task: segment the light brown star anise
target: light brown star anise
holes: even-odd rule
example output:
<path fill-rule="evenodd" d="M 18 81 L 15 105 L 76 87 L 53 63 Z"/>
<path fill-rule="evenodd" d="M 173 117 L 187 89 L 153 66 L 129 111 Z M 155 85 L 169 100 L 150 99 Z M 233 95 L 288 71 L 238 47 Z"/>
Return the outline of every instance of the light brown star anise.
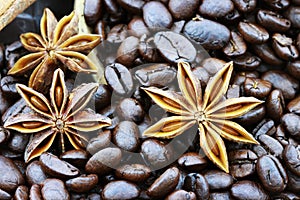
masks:
<path fill-rule="evenodd" d="M 20 39 L 24 47 L 31 53 L 19 59 L 15 64 L 13 68 L 9 70 L 8 75 L 22 75 L 26 73 L 30 70 L 33 70 L 28 83 L 29 86 L 38 91 L 44 91 L 51 83 L 52 75 L 55 69 L 61 64 L 62 64 L 74 72 L 97 73 L 97 68 L 87 56 L 88 53 L 101 42 L 101 38 L 99 35 L 91 34 L 82 34 L 78 35 L 78 16 L 73 12 L 69 15 L 64 17 L 58 22 L 54 15 L 50 10 L 46 8 L 40 22 L 40 26 L 41 36 L 35 33 L 30 33 L 21 34 Z"/>
<path fill-rule="evenodd" d="M 200 82 L 193 74 L 188 63 L 180 62 L 178 65 L 178 72 L 177 77 L 180 89 L 182 94 L 181 95 L 173 91 L 165 91 L 154 87 L 144 88 L 145 92 L 154 100 L 154 102 L 167 111 L 176 115 L 164 118 L 159 121 L 147 129 L 143 134 L 148 137 L 167 138 L 173 138 L 179 135 L 197 123 L 200 136 L 200 145 L 207 157 L 225 172 L 229 173 L 227 155 L 225 146 L 221 136 L 232 141 L 258 144 L 251 134 L 238 124 L 229 120 L 241 116 L 263 102 L 253 97 L 245 97 L 225 99 L 224 96 L 227 91 L 233 68 L 232 62 L 226 64 L 208 83 L 203 97 Z"/>
<path fill-rule="evenodd" d="M 94 92 L 97 90 L 98 84 L 94 83 L 82 84 L 76 88 L 69 94 L 64 81 L 64 75 L 61 69 L 57 69 L 53 75 L 53 81 L 50 90 L 50 101 L 42 94 L 24 85 L 20 84 L 17 85 L 17 89 L 19 93 L 31 109 L 36 112 L 22 113 L 8 118 L 4 125 L 4 127 L 15 130 L 22 133 L 35 133 L 27 146 L 24 157 L 26 162 L 38 156 L 49 149 L 57 135 L 60 137 L 60 142 L 62 151 L 65 150 L 65 139 L 66 137 L 75 149 L 80 149 L 84 148 L 85 143 L 81 140 L 87 140 L 77 132 L 87 132 L 94 131 L 111 124 L 111 120 L 108 118 L 96 113 L 89 108 L 83 109 L 90 100 Z"/>

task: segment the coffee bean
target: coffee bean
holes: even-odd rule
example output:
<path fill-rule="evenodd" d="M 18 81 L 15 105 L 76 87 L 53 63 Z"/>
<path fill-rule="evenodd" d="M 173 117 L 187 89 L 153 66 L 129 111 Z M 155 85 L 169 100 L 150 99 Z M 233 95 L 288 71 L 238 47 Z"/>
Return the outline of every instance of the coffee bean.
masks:
<path fill-rule="evenodd" d="M 266 105 L 267 111 L 268 116 L 276 122 L 278 123 L 284 112 L 285 106 L 285 102 L 281 91 L 277 89 L 276 89 L 271 92 L 266 101 Z"/>
<path fill-rule="evenodd" d="M 107 82 L 116 93 L 120 95 L 128 94 L 132 91 L 133 87 L 133 82 L 131 74 L 128 70 L 124 65 L 117 63 L 115 63 L 110 65 L 105 68 L 105 78 Z"/>
<path fill-rule="evenodd" d="M 113 181 L 107 184 L 104 188 L 102 192 L 102 197 L 104 200 L 113 199 L 136 199 L 139 195 L 140 192 L 139 191 L 138 187 L 134 184 L 126 181 L 120 180 L 118 181 Z"/>
<path fill-rule="evenodd" d="M 231 0 L 224 0 L 221 2 L 217 0 L 203 0 L 199 7 L 199 13 L 204 16 L 212 18 L 220 18 L 225 16 L 229 13 L 233 11 L 234 7 L 234 5 Z"/>
<path fill-rule="evenodd" d="M 250 71 L 240 71 L 242 72 L 237 72 L 234 77 L 233 80 L 233 84 L 236 85 L 242 85 L 244 83 L 245 79 L 249 77 L 250 78 L 259 78 L 259 74 L 257 72 L 253 71 L 254 72 Z"/>
<path fill-rule="evenodd" d="M 253 130 L 254 131 L 252 131 L 255 136 L 255 138 L 257 138 L 262 135 L 272 135 L 276 132 L 276 128 L 274 124 L 274 121 L 269 119 L 265 119 L 261 121 Z"/>
<path fill-rule="evenodd" d="M 7 70 L 9 70 L 14 66 L 18 59 L 22 57 L 24 55 L 28 53 L 28 51 L 24 49 L 23 45 L 22 44 L 19 40 L 16 41 L 6 46 L 5 51 L 5 62 L 7 66 Z"/>
<path fill-rule="evenodd" d="M 179 34 L 171 32 L 172 31 L 165 31 L 161 32 L 157 32 L 154 37 L 154 43 L 161 54 L 165 59 L 171 62 L 176 63 L 180 61 L 192 62 L 195 59 L 196 55 L 196 50 L 192 43 L 185 37 Z"/>
<path fill-rule="evenodd" d="M 214 58 L 207 58 L 206 60 L 205 58 L 201 64 L 206 71 L 212 76 L 214 75 L 223 68 L 226 62 L 220 59 Z"/>
<path fill-rule="evenodd" d="M 229 32 L 231 33 L 230 41 L 228 43 L 223 49 L 224 54 L 226 54 L 228 56 L 237 56 L 241 55 L 245 53 L 247 49 L 247 46 L 242 37 L 238 32 L 233 31 Z"/>
<path fill-rule="evenodd" d="M 263 147 L 268 150 L 268 153 L 275 156 L 275 157 L 282 158 L 283 150 L 283 146 L 277 140 L 270 136 L 265 134 L 258 136 L 258 140 Z"/>
<path fill-rule="evenodd" d="M 92 0 L 88 0 L 84 2 L 84 16 L 86 23 L 90 26 L 92 26 L 97 23 L 97 22 L 100 18 L 102 15 L 102 0 L 95 0 L 97 1 Z"/>
<path fill-rule="evenodd" d="M 106 130 L 102 132 L 99 132 L 97 136 L 91 139 L 88 143 L 86 148 L 89 153 L 93 155 L 102 149 L 103 149 L 109 146 L 111 142 L 111 132 L 110 130 Z"/>
<path fill-rule="evenodd" d="M 270 31 L 277 32 L 285 32 L 291 27 L 291 23 L 290 20 L 286 19 L 282 16 L 278 14 L 275 12 L 267 10 L 259 10 L 257 14 L 257 19 L 258 23 L 262 25 L 265 28 Z"/>
<path fill-rule="evenodd" d="M 192 71 L 195 76 L 199 79 L 202 87 L 206 87 L 207 84 L 209 80 L 210 76 L 206 69 L 204 67 L 200 66 L 199 66 L 194 68 L 193 67 Z"/>
<path fill-rule="evenodd" d="M 257 44 L 261 44 L 265 42 L 269 39 L 269 34 L 262 26 L 249 22 L 240 22 L 238 25 L 238 29 L 240 33 L 241 33 L 243 37 L 247 42 Z"/>
<path fill-rule="evenodd" d="M 286 165 L 291 172 L 298 176 L 300 176 L 300 159 L 299 154 L 300 156 L 300 149 L 298 145 L 297 147 L 293 145 L 287 145 L 284 150 L 283 155 L 284 160 Z"/>
<path fill-rule="evenodd" d="M 50 153 L 44 152 L 46 153 L 41 154 L 40 159 L 39 159 L 43 169 L 46 173 L 54 177 L 61 178 L 70 178 L 78 176 L 80 172 L 79 173 L 79 169 L 64 161 L 63 161 L 56 156 Z"/>
<path fill-rule="evenodd" d="M 153 184 L 147 189 L 147 194 L 152 198 L 161 198 L 165 196 L 175 189 L 175 188 L 178 183 L 180 174 L 178 169 L 175 167 L 171 168 L 170 168 L 167 170 L 155 180 Z"/>
<path fill-rule="evenodd" d="M 107 29 L 106 22 L 102 21 L 104 20 L 99 20 L 96 24 L 94 30 L 95 33 L 99 35 L 101 35 L 99 36 L 103 39 L 101 40 L 105 40 L 107 36 Z"/>
<path fill-rule="evenodd" d="M 275 196 L 276 199 L 284 199 L 288 200 L 299 199 L 300 197 L 300 196 L 295 194 L 296 193 L 286 192 L 284 193 L 282 193 Z"/>
<path fill-rule="evenodd" d="M 228 99 L 233 98 L 239 98 L 241 96 L 240 93 L 240 87 L 237 85 L 230 85 L 228 88 L 226 95 L 227 100 Z"/>
<path fill-rule="evenodd" d="M 240 200 L 249 199 L 262 200 L 266 200 L 270 199 L 266 192 L 263 190 L 259 184 L 251 181 L 245 180 L 241 181 L 239 181 L 232 185 L 231 189 L 230 190 L 231 195 L 236 199 Z"/>
<path fill-rule="evenodd" d="M 288 182 L 287 175 L 284 169 L 279 160 L 275 157 L 270 155 L 266 155 L 259 158 L 257 162 L 256 168 L 258 176 L 265 189 L 272 192 L 282 192 L 285 188 Z"/>
<path fill-rule="evenodd" d="M 26 171 L 26 178 L 27 182 L 31 185 L 37 184 L 41 184 L 43 181 L 47 179 L 47 176 L 44 172 L 41 165 L 40 161 L 33 161 L 27 166 Z"/>
<path fill-rule="evenodd" d="M 98 110 L 99 110 L 107 106 L 111 103 L 111 92 L 108 86 L 104 84 L 100 84 L 97 89 L 98 90 L 94 93 L 93 97 L 95 105 L 95 109 Z"/>
<path fill-rule="evenodd" d="M 76 167 L 83 167 L 87 161 L 89 157 L 89 155 L 87 151 L 79 149 L 73 149 L 75 150 L 70 150 L 65 152 L 61 154 L 60 158 L 65 161 L 75 166 Z"/>
<path fill-rule="evenodd" d="M 178 0 L 169 0 L 168 7 L 170 12 L 174 18 L 178 20 L 183 19 L 187 19 L 193 17 L 199 5 L 199 1 L 197 0 L 188 0 L 184 1 Z"/>
<path fill-rule="evenodd" d="M 299 11 L 300 13 L 300 7 L 292 6 L 291 6 L 284 12 L 284 16 L 291 21 L 292 25 L 292 27 L 296 28 L 300 28 L 300 23 L 299 18 L 300 20 L 300 16 Z"/>
<path fill-rule="evenodd" d="M 117 3 L 117 1 L 113 0 L 103 0 L 103 4 L 104 3 L 106 7 L 105 7 L 107 12 L 112 15 L 117 15 L 119 11 L 119 7 Z"/>
<path fill-rule="evenodd" d="M 272 37 L 272 46 L 275 52 L 280 58 L 285 60 L 290 61 L 294 60 L 299 57 L 299 53 L 295 45 L 293 45 L 293 42 L 291 38 L 285 36 L 285 35 L 277 33 L 275 33 Z"/>
<path fill-rule="evenodd" d="M 288 0 L 263 0 L 264 3 L 272 9 L 277 10 L 283 10 L 287 8 L 290 5 L 290 1 Z"/>
<path fill-rule="evenodd" d="M 21 186 L 19 186 L 16 190 L 14 196 L 14 198 L 12 199 L 17 200 L 25 200 L 29 199 L 29 192 L 28 187 L 27 187 L 23 185 Z"/>
<path fill-rule="evenodd" d="M 153 37 L 147 38 L 147 35 L 144 34 L 140 39 L 139 48 L 138 46 L 139 53 L 142 57 L 145 60 L 149 62 L 162 62 L 163 60 L 162 56 L 160 55 L 159 51 L 156 47 L 154 43 L 154 39 Z"/>
<path fill-rule="evenodd" d="M 10 131 L 9 130 L 4 128 L 5 127 L 0 126 L 0 144 L 1 144 L 5 142 L 9 139 L 10 135 Z"/>
<path fill-rule="evenodd" d="M 244 84 L 244 90 L 246 95 L 249 96 L 253 96 L 259 99 L 263 99 L 268 96 L 271 91 L 272 87 L 272 84 L 269 82 L 264 80 L 251 78 L 246 78 Z"/>
<path fill-rule="evenodd" d="M 251 0 L 247 1 L 239 0 L 232 0 L 236 8 L 243 13 L 247 13 L 253 11 L 255 8 L 257 4 L 257 0 Z"/>
<path fill-rule="evenodd" d="M 217 170 L 210 170 L 204 174 L 204 176 L 208 183 L 210 190 L 214 190 L 223 189 L 229 188 L 233 183 L 233 181 L 232 176 L 224 172 Z"/>
<path fill-rule="evenodd" d="M 241 16 L 238 10 L 236 9 L 233 10 L 233 11 L 227 14 L 227 15 L 222 18 L 224 21 L 224 23 L 230 24 L 232 23 L 236 23 L 240 20 Z"/>
<path fill-rule="evenodd" d="M 288 131 L 290 135 L 296 139 L 299 139 L 300 137 L 300 126 L 299 119 L 300 121 L 300 116 L 297 115 L 293 113 L 288 113 L 284 115 L 283 116 L 281 119 L 282 124 L 285 129 L 286 130 Z"/>
<path fill-rule="evenodd" d="M 11 76 L 6 76 L 1 79 L 0 84 L 1 89 L 4 94 L 5 95 L 10 97 L 8 98 L 12 98 L 15 99 L 19 97 L 19 95 L 16 88 L 16 84 L 19 83 L 23 83 L 24 81 L 22 79 L 13 77 Z"/>
<path fill-rule="evenodd" d="M 133 62 L 138 56 L 139 55 L 138 52 L 139 39 L 133 36 L 129 36 L 131 37 L 128 37 L 122 42 L 117 51 L 117 62 L 126 66 L 129 67 L 131 66 Z"/>
<path fill-rule="evenodd" d="M 297 143 L 290 137 L 285 136 L 287 135 L 282 124 L 281 123 L 278 127 L 277 125 L 276 134 L 275 132 L 275 137 L 284 147 L 290 144 L 293 145 L 297 145 Z"/>
<path fill-rule="evenodd" d="M 141 14 L 142 12 L 142 7 L 144 6 L 145 2 L 144 0 L 134 0 L 136 1 L 128 0 L 117 0 L 120 6 L 126 10 L 132 13 L 137 14 Z"/>
<path fill-rule="evenodd" d="M 264 73 L 261 78 L 270 82 L 271 82 L 273 87 L 281 90 L 283 95 L 285 99 L 293 99 L 299 89 L 299 85 L 298 81 L 293 78 L 287 74 L 283 72 L 274 70 L 269 70 L 269 71 Z"/>
<path fill-rule="evenodd" d="M 140 103 L 136 100 L 132 98 L 124 98 L 119 104 L 116 109 L 117 112 L 119 117 L 123 119 L 128 121 L 132 121 L 138 123 L 142 121 L 144 117 L 145 113 Z"/>
<path fill-rule="evenodd" d="M 206 49 L 219 49 L 223 47 L 229 42 L 230 38 L 230 31 L 223 25 L 213 21 L 206 19 L 202 18 L 198 16 L 193 20 L 187 22 L 184 28 L 183 33 L 193 40 L 200 44 Z"/>
<path fill-rule="evenodd" d="M 288 62 L 287 67 L 286 67 L 289 74 L 295 78 L 299 80 L 300 76 L 300 61 L 296 61 L 298 60 L 292 62 Z"/>
<path fill-rule="evenodd" d="M 52 178 L 48 178 L 50 179 L 46 179 L 42 184 L 41 193 L 43 198 L 46 199 L 69 199 L 70 197 L 68 192 L 64 184 L 61 180 Z"/>
<path fill-rule="evenodd" d="M 277 56 L 273 50 L 267 43 L 262 43 L 264 44 L 258 44 L 252 45 L 252 48 L 254 52 L 260 59 L 268 64 L 273 65 L 282 65 L 283 63 L 283 61 L 277 57 Z"/>
<path fill-rule="evenodd" d="M 29 135 L 27 134 L 18 133 L 14 132 L 11 136 L 9 142 L 8 140 L 8 144 L 7 144 L 10 150 L 21 153 L 24 152 L 26 147 L 29 140 Z"/>
<path fill-rule="evenodd" d="M 118 178 L 123 179 L 134 182 L 141 182 L 146 181 L 146 180 L 151 174 L 151 170 L 147 166 L 140 164 L 125 164 L 127 165 L 123 165 L 118 168 L 117 168 L 115 173 Z"/>
<path fill-rule="evenodd" d="M 206 167 L 207 165 L 207 160 L 203 157 L 198 154 L 199 153 L 193 152 L 190 152 L 183 154 L 177 161 L 180 166 L 188 170 L 189 171 L 200 171 Z"/>
<path fill-rule="evenodd" d="M 41 187 L 37 184 L 35 184 L 31 186 L 29 194 L 30 200 L 40 200 L 44 199 L 42 197 L 41 191 Z"/>
<path fill-rule="evenodd" d="M 211 194 L 210 192 L 209 200 L 230 200 L 231 198 L 230 194 L 228 193 L 230 192 L 212 192 Z"/>
<path fill-rule="evenodd" d="M 296 175 L 288 170 L 287 169 L 288 178 L 289 182 L 288 180 L 288 187 L 287 187 L 290 191 L 295 192 L 298 194 L 300 189 L 300 177 Z"/>
<path fill-rule="evenodd" d="M 209 186 L 207 180 L 205 179 L 203 175 L 196 173 L 191 173 L 186 176 L 184 180 L 184 184 L 183 188 L 187 190 L 187 191 L 191 191 L 195 193 L 198 199 L 208 199 L 209 197 Z"/>
<path fill-rule="evenodd" d="M 142 18 L 138 17 L 134 17 L 128 24 L 128 30 L 130 31 L 131 35 L 132 35 L 138 38 L 142 37 L 145 33 L 145 35 L 150 35 L 150 33 L 147 27 Z"/>
<path fill-rule="evenodd" d="M 11 200 L 12 198 L 12 196 L 8 193 L 5 191 L 1 189 L 0 190 L 0 199 L 5 200 Z"/>
<path fill-rule="evenodd" d="M 299 114 L 300 114 L 300 96 L 297 97 L 290 101 L 288 105 L 287 106 L 287 110 L 292 113 Z"/>
<path fill-rule="evenodd" d="M 178 190 L 176 191 L 175 191 L 166 197 L 165 200 L 180 200 L 178 199 L 183 200 L 195 200 L 197 199 L 195 193 L 193 192 L 188 192 L 184 190 Z"/>
<path fill-rule="evenodd" d="M 245 54 L 238 56 L 232 59 L 235 65 L 236 66 L 240 69 L 249 71 L 248 70 L 252 71 L 256 69 L 261 63 L 261 59 L 258 57 L 248 52 L 245 53 Z"/>
<path fill-rule="evenodd" d="M 107 40 L 108 42 L 117 44 L 120 43 L 126 39 L 128 35 L 128 30 L 127 25 L 123 24 L 117 24 L 119 25 L 115 25 L 110 31 L 107 35 Z"/>
<path fill-rule="evenodd" d="M 185 20 L 182 20 L 174 22 L 171 28 L 171 31 L 175 33 L 181 33 L 186 22 Z"/>
<path fill-rule="evenodd" d="M 119 163 L 121 159 L 122 155 L 121 150 L 117 148 L 112 148 L 108 147 L 108 148 L 103 149 L 94 154 L 88 161 L 86 164 L 85 169 L 88 173 L 95 173 L 99 175 L 100 176 L 109 173 L 111 170 L 111 168 L 116 168 Z"/>
<path fill-rule="evenodd" d="M 149 1 L 151 2 L 147 2 L 143 7 L 143 17 L 144 21 L 148 27 L 153 28 L 170 28 L 172 25 L 172 21 L 173 23 L 172 17 L 170 13 L 165 6 L 165 5 L 159 2 L 155 1 Z"/>
<path fill-rule="evenodd" d="M 248 127 L 251 124 L 256 124 L 261 121 L 264 117 L 266 113 L 266 107 L 263 105 L 259 105 L 247 113 L 238 118 L 237 119 L 238 123 L 247 125 Z"/>
<path fill-rule="evenodd" d="M 89 175 L 82 175 L 78 177 L 71 179 L 67 180 L 66 183 L 67 188 L 71 191 L 78 192 L 78 193 L 82 193 L 87 192 L 92 189 L 97 185 L 98 181 L 98 176 L 95 174 L 91 174 Z"/>
<path fill-rule="evenodd" d="M 2 71 L 5 59 L 5 54 L 4 53 L 5 49 L 3 45 L 1 43 L 0 46 L 0 70 Z"/>

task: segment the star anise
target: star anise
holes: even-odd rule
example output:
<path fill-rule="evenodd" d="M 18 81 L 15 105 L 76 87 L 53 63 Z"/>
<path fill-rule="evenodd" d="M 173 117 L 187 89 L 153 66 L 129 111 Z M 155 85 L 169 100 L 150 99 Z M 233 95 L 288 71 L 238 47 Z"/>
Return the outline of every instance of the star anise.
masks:
<path fill-rule="evenodd" d="M 97 68 L 87 56 L 88 53 L 101 42 L 101 38 L 99 35 L 91 34 L 78 34 L 78 16 L 73 12 L 68 16 L 64 17 L 58 22 L 54 15 L 50 10 L 46 8 L 40 22 L 40 26 L 41 36 L 35 33 L 30 33 L 21 34 L 20 39 L 24 47 L 31 53 L 19 59 L 15 64 L 13 68 L 9 70 L 8 74 L 13 75 L 22 75 L 31 70 L 33 71 L 30 77 L 28 85 L 38 91 L 44 91 L 51 83 L 52 75 L 58 64 L 62 64 L 74 72 L 97 73 Z"/>
<path fill-rule="evenodd" d="M 64 81 L 64 75 L 61 69 L 57 69 L 53 75 L 53 81 L 50 90 L 50 101 L 42 94 L 24 85 L 20 84 L 16 86 L 19 93 L 31 109 L 36 112 L 22 113 L 11 117 L 5 122 L 4 127 L 18 131 L 22 133 L 35 133 L 27 146 L 24 157 L 26 162 L 38 156 L 49 149 L 57 135 L 60 137 L 60 142 L 62 151 L 65 151 L 65 139 L 66 137 L 75 149 L 80 149 L 84 148 L 85 143 L 81 140 L 87 140 L 77 132 L 87 132 L 94 131 L 111 124 L 111 120 L 108 118 L 96 113 L 92 110 L 88 108 L 83 109 L 90 100 L 94 92 L 97 90 L 98 84 L 94 83 L 82 84 L 76 88 L 69 94 Z"/>
<path fill-rule="evenodd" d="M 229 120 L 240 116 L 246 113 L 263 102 L 253 97 L 244 97 L 225 99 L 224 96 L 226 94 L 233 69 L 232 62 L 226 64 L 208 83 L 203 97 L 200 82 L 193 74 L 188 63 L 180 62 L 178 65 L 178 72 L 177 77 L 180 89 L 182 94 L 181 95 L 173 91 L 166 91 L 154 87 L 144 88 L 145 92 L 154 100 L 154 102 L 167 111 L 176 115 L 164 118 L 159 121 L 147 129 L 143 134 L 148 137 L 167 138 L 174 138 L 197 123 L 200 136 L 200 145 L 207 157 L 225 172 L 229 173 L 227 155 L 225 146 L 221 136 L 232 141 L 257 144 L 258 142 L 241 126 L 237 123 Z"/>

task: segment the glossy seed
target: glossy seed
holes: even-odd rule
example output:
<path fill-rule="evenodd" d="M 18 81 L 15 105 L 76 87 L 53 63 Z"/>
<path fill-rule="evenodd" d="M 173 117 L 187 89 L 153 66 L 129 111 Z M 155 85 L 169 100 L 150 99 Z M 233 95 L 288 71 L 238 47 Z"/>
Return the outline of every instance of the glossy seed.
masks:
<path fill-rule="evenodd" d="M 63 91 L 61 86 L 57 86 L 55 89 L 55 99 L 56 105 L 60 108 L 62 104 L 63 98 Z"/>
<path fill-rule="evenodd" d="M 48 107 L 47 106 L 39 97 L 35 96 L 31 96 L 30 98 L 30 102 L 38 109 L 43 111 L 46 112 L 48 111 Z"/>
<path fill-rule="evenodd" d="M 25 122 L 21 123 L 23 127 L 28 129 L 32 129 L 40 127 L 43 123 L 41 122 L 35 122 L 31 121 L 33 122 Z"/>

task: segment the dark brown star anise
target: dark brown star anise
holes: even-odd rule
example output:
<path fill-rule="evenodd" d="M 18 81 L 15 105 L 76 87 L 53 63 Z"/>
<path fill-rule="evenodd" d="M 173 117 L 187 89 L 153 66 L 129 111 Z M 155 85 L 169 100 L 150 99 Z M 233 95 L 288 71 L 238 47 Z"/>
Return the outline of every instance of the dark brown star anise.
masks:
<path fill-rule="evenodd" d="M 53 79 L 50 91 L 50 101 L 42 94 L 24 85 L 20 84 L 16 86 L 19 93 L 29 106 L 29 107 L 36 112 L 22 113 L 8 118 L 4 125 L 5 128 L 12 129 L 25 134 L 28 133 L 35 133 L 27 146 L 24 157 L 26 162 L 38 156 L 49 149 L 57 135 L 60 137 L 60 140 L 62 151 L 64 151 L 65 137 L 69 140 L 72 146 L 76 149 L 80 149 L 84 148 L 84 144 L 82 140 L 87 140 L 77 132 L 81 131 L 85 132 L 94 131 L 111 124 L 111 120 L 108 118 L 96 113 L 89 108 L 83 109 L 90 100 L 94 92 L 97 90 L 98 84 L 94 83 L 82 84 L 76 88 L 69 94 L 64 81 L 64 75 L 61 69 L 57 69 L 53 75 Z"/>
<path fill-rule="evenodd" d="M 149 137 L 166 138 L 171 138 L 176 137 L 197 123 L 200 136 L 200 145 L 203 150 L 209 159 L 225 172 L 229 173 L 227 155 L 225 146 L 221 136 L 229 140 L 257 144 L 258 142 L 245 129 L 238 124 L 229 120 L 241 116 L 263 102 L 253 97 L 244 97 L 227 99 L 223 98 L 227 91 L 233 68 L 232 62 L 226 64 L 208 83 L 203 97 L 200 82 L 193 74 L 188 63 L 180 62 L 178 65 L 178 72 L 177 77 L 180 89 L 182 94 L 181 95 L 173 91 L 165 91 L 154 87 L 144 88 L 145 92 L 161 107 L 167 111 L 176 115 L 168 117 L 162 119 L 144 131 L 144 135 Z"/>
<path fill-rule="evenodd" d="M 73 12 L 68 16 L 63 17 L 59 22 L 57 20 L 51 11 L 46 8 L 41 20 L 40 25 L 41 36 L 35 33 L 29 33 L 21 34 L 20 38 L 23 45 L 31 53 L 19 59 L 14 66 L 8 73 L 10 75 L 22 75 L 30 70 L 34 69 L 30 76 L 28 86 L 38 91 L 44 91 L 51 83 L 52 75 L 54 71 L 60 63 L 75 72 L 97 73 L 97 68 L 87 56 L 88 53 L 101 42 L 101 38 L 99 35 L 91 34 L 78 34 L 78 16 Z"/>

